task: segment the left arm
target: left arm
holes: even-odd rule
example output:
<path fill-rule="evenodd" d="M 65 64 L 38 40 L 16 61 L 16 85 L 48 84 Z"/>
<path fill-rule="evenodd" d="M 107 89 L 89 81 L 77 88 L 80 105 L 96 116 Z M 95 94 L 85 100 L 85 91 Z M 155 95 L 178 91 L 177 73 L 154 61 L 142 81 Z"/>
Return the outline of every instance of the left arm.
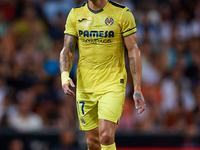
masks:
<path fill-rule="evenodd" d="M 141 85 L 142 67 L 141 61 L 140 50 L 138 49 L 137 42 L 137 33 L 136 33 L 124 38 L 125 44 L 128 50 L 129 61 L 130 65 L 130 69 L 133 80 L 134 88 L 134 92 L 133 96 L 135 103 L 136 109 L 138 109 L 138 113 L 140 114 L 145 110 L 146 106 L 144 98 L 141 91 Z"/>

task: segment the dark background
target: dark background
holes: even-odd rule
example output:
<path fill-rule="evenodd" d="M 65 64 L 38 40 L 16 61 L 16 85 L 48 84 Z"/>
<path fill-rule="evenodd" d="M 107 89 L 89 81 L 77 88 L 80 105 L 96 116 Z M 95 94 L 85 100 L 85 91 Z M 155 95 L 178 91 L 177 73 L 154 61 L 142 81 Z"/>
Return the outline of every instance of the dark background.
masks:
<path fill-rule="evenodd" d="M 0 3 L 0 150 L 52 150 L 85 149 L 86 140 L 83 132 L 79 131 L 75 102 L 75 97 L 69 97 L 64 94 L 61 88 L 59 65 L 59 55 L 63 45 L 63 33 L 67 15 L 72 7 L 78 6 L 86 1 L 76 0 L 1 0 Z M 142 63 L 143 67 L 142 82 L 142 90 L 148 107 L 142 115 L 137 115 L 132 98 L 133 91 L 132 78 L 129 70 L 127 52 L 126 53 L 126 64 L 128 77 L 124 110 L 117 131 L 116 141 L 118 147 L 200 147 L 200 39 L 200 0 L 117 0 L 121 3 L 129 7 L 135 16 L 138 32 L 139 47 L 142 54 Z M 78 49 L 76 48 L 74 55 L 74 62 L 70 77 L 76 82 L 76 70 L 78 59 Z"/>

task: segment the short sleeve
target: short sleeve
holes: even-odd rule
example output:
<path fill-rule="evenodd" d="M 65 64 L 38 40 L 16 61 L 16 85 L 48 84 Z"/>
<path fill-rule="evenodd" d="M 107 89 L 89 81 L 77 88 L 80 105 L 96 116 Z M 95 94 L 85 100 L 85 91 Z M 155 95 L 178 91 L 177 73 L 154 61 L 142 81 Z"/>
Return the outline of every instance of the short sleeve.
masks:
<path fill-rule="evenodd" d="M 76 26 L 75 21 L 75 12 L 74 8 L 72 8 L 67 18 L 66 24 L 65 25 L 65 29 L 64 33 L 67 34 L 75 36 L 77 36 Z"/>
<path fill-rule="evenodd" d="M 137 32 L 137 30 L 134 16 L 133 15 L 129 8 L 126 7 L 123 11 L 121 20 L 122 28 L 122 33 L 123 37 L 126 37 Z"/>

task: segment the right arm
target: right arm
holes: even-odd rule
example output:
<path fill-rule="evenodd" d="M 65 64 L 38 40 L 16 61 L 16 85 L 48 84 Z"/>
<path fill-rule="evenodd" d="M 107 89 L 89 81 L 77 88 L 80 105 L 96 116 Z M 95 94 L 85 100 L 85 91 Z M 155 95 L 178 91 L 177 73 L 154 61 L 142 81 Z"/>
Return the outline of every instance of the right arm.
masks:
<path fill-rule="evenodd" d="M 62 87 L 64 91 L 67 95 L 75 95 L 73 91 L 69 89 L 69 83 L 72 87 L 76 87 L 75 86 L 73 82 L 69 77 L 69 74 L 72 68 L 73 60 L 73 53 L 76 45 L 77 39 L 77 37 L 70 35 L 65 34 L 64 41 L 64 45 L 62 50 L 60 54 L 60 69 L 61 73 Z"/>
<path fill-rule="evenodd" d="M 73 58 L 73 53 L 76 45 L 77 39 L 77 37 L 65 34 L 64 41 L 64 46 L 60 54 L 60 69 L 61 73 L 64 71 L 70 72 L 72 68 Z"/>

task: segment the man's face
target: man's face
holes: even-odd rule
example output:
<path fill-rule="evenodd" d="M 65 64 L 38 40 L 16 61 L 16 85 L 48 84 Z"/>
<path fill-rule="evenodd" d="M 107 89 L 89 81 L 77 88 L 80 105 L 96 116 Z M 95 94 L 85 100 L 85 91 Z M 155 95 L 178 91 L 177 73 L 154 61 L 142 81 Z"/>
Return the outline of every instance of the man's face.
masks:
<path fill-rule="evenodd" d="M 97 1 L 98 0 L 88 0 L 92 2 L 93 2 L 93 3 Z"/>

